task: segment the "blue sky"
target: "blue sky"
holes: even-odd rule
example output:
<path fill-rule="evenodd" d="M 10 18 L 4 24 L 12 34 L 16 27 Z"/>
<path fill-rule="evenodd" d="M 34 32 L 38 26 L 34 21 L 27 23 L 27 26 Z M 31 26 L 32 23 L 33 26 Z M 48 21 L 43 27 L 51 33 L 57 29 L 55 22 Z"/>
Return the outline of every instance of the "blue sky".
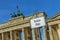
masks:
<path fill-rule="evenodd" d="M 16 6 L 18 5 L 20 9 L 23 13 L 25 16 L 29 15 L 34 13 L 35 8 L 36 9 L 40 12 L 42 11 L 47 12 L 45 13 L 49 16 L 47 17 L 50 17 L 58 12 L 60 12 L 60 0 L 0 0 L 0 23 L 3 22 L 4 22 L 11 18 L 10 16 L 10 12 L 11 13 L 16 11 Z"/>

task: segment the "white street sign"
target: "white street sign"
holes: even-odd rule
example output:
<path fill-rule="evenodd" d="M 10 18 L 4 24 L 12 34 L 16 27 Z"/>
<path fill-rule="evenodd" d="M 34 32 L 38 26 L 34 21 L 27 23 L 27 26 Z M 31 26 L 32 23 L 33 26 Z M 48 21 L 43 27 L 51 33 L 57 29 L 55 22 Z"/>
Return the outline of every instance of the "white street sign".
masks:
<path fill-rule="evenodd" d="M 30 20 L 31 28 L 37 28 L 43 26 L 47 25 L 46 24 L 44 16 L 34 19 L 32 19 Z"/>

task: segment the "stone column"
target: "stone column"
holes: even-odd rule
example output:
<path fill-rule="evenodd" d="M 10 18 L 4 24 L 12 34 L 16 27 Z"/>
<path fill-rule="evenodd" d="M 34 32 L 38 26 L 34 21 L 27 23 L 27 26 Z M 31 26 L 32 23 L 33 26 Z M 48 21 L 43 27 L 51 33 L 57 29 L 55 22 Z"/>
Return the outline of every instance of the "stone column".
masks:
<path fill-rule="evenodd" d="M 53 37 L 52 30 L 51 26 L 49 26 L 49 30 L 50 40 L 54 40 Z"/>
<path fill-rule="evenodd" d="M 44 36 L 44 40 L 47 40 L 47 31 L 46 26 L 41 27 L 43 28 Z"/>
<path fill-rule="evenodd" d="M 40 30 L 39 32 L 40 28 L 35 28 L 35 33 L 34 31 L 35 36 L 35 40 L 41 40 Z"/>
<path fill-rule="evenodd" d="M 35 32 L 33 28 L 32 31 L 32 39 L 35 40 Z"/>
<path fill-rule="evenodd" d="M 39 40 L 43 40 L 41 39 L 41 35 L 39 34 L 41 34 L 39 30 L 41 29 L 39 28 L 38 27 L 39 38 Z"/>
<path fill-rule="evenodd" d="M 59 29 L 56 31 L 58 31 L 59 39 L 60 40 L 60 22 L 58 25 Z"/>
<path fill-rule="evenodd" d="M 10 40 L 13 40 L 13 31 L 10 31 Z"/>
<path fill-rule="evenodd" d="M 25 40 L 24 28 L 22 28 L 22 40 Z"/>
<path fill-rule="evenodd" d="M 2 34 L 0 32 L 0 40 L 2 40 Z"/>
<path fill-rule="evenodd" d="M 2 33 L 2 40 L 4 40 L 4 33 Z"/>

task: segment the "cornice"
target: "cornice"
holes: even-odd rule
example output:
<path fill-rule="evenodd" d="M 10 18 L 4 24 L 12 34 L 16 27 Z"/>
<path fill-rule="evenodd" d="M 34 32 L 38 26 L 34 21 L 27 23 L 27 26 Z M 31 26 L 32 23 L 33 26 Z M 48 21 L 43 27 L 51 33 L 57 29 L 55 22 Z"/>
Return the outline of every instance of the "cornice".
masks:
<path fill-rule="evenodd" d="M 48 22 L 57 21 L 55 20 L 60 20 L 60 18 L 56 19 L 55 18 L 59 16 L 60 16 L 60 12 L 57 13 L 49 18 L 48 17 L 46 21 Z"/>
<path fill-rule="evenodd" d="M 59 12 L 54 15 L 49 18 L 52 19 L 53 19 L 57 17 L 58 16 L 60 16 L 60 12 Z"/>

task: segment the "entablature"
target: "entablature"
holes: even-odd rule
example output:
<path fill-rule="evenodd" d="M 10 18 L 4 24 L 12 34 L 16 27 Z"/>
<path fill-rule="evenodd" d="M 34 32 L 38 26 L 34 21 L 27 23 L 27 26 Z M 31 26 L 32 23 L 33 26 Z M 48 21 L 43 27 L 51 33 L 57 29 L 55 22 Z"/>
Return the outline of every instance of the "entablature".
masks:
<path fill-rule="evenodd" d="M 60 12 L 56 14 L 50 18 L 47 19 L 48 25 L 52 25 L 59 24 L 60 22 Z"/>

